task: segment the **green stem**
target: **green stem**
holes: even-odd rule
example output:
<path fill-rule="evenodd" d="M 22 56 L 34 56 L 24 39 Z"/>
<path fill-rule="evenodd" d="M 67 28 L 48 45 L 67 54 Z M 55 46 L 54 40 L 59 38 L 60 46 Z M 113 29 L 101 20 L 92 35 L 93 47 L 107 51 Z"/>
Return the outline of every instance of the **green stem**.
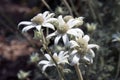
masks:
<path fill-rule="evenodd" d="M 80 68 L 79 69 L 79 64 L 75 64 L 74 66 L 77 74 L 78 75 L 78 79 L 81 80 L 83 80 L 82 74 Z"/>

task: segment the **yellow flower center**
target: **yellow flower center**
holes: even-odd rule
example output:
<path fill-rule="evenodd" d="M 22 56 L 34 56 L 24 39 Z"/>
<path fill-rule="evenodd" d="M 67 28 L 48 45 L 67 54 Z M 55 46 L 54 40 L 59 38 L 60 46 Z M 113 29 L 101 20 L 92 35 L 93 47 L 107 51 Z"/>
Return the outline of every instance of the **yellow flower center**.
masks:
<path fill-rule="evenodd" d="M 43 17 L 40 15 L 35 16 L 32 20 L 31 18 L 31 21 L 37 23 L 38 24 L 42 24 L 44 21 Z"/>
<path fill-rule="evenodd" d="M 65 22 L 65 24 L 61 24 L 57 27 L 57 31 L 62 34 L 66 33 L 68 31 L 69 27 Z"/>

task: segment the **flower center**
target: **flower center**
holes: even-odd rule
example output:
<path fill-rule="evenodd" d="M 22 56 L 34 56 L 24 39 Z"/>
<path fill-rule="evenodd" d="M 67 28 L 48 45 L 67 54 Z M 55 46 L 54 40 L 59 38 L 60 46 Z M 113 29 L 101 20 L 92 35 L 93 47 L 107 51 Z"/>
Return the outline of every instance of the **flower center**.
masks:
<path fill-rule="evenodd" d="M 57 27 L 57 31 L 62 34 L 66 33 L 68 31 L 69 27 L 65 22 L 65 24 L 61 24 Z"/>
<path fill-rule="evenodd" d="M 59 57 L 55 56 L 52 57 L 54 58 L 56 62 L 59 62 Z"/>
<path fill-rule="evenodd" d="M 37 24 L 42 24 L 44 21 L 43 17 L 40 15 L 39 15 L 35 16 L 35 17 L 31 19 L 31 21 L 36 23 Z"/>
<path fill-rule="evenodd" d="M 78 50 L 78 54 L 79 52 L 80 54 L 85 55 L 88 49 L 87 50 L 88 41 L 87 43 L 84 39 L 80 38 L 77 40 L 77 41 L 79 45 L 79 48 L 77 45 L 76 49 Z"/>

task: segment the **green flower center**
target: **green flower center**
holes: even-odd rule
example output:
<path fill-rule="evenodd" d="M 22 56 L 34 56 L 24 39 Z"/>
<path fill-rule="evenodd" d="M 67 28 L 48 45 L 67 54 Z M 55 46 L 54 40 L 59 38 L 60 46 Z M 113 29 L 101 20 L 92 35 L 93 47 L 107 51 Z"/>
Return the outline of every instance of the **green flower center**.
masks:
<path fill-rule="evenodd" d="M 44 21 L 43 17 L 39 15 L 37 16 L 36 16 L 32 19 L 31 20 L 31 21 L 36 23 L 37 24 L 42 24 Z"/>
<path fill-rule="evenodd" d="M 57 27 L 57 31 L 62 34 L 66 33 L 68 31 L 69 27 L 65 22 L 65 24 L 61 24 Z"/>
<path fill-rule="evenodd" d="M 58 56 L 53 56 L 54 60 L 58 63 L 60 60 Z M 54 62 L 51 58 L 50 62 L 54 64 Z"/>
<path fill-rule="evenodd" d="M 87 48 L 88 42 L 86 42 L 83 38 L 79 38 L 77 41 L 78 45 L 79 43 L 79 48 L 78 46 L 74 48 L 78 50 L 78 54 L 79 53 L 83 55 L 85 55 L 88 50 Z"/>
<path fill-rule="evenodd" d="M 54 60 L 57 62 L 59 62 L 59 57 L 55 56 L 53 56 Z"/>

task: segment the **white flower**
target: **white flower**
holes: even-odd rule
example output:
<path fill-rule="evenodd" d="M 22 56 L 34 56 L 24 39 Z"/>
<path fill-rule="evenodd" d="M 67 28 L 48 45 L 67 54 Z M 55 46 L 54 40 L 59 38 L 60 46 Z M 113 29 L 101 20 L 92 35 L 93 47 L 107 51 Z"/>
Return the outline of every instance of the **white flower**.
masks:
<path fill-rule="evenodd" d="M 58 24 L 57 28 L 57 32 L 56 30 L 55 32 L 48 35 L 47 37 L 48 39 L 54 36 L 56 36 L 55 40 L 54 41 L 54 42 L 56 46 L 61 38 L 62 38 L 63 41 L 65 45 L 69 42 L 69 39 L 68 34 L 71 35 L 76 36 L 80 36 L 84 35 L 83 31 L 81 29 L 77 28 L 73 28 L 75 25 L 79 23 L 79 20 L 71 19 L 67 22 L 64 21 L 61 15 L 58 17 L 59 26 Z"/>
<path fill-rule="evenodd" d="M 61 50 L 57 56 L 57 53 L 55 53 L 54 52 L 53 57 L 57 63 L 58 64 L 63 64 L 68 63 L 68 59 L 66 59 L 70 56 L 67 54 L 69 52 L 65 51 L 67 52 L 62 51 Z M 55 66 L 55 64 L 49 54 L 45 54 L 45 57 L 49 60 L 42 60 L 38 63 L 40 64 L 44 64 L 42 69 L 44 73 L 44 71 L 45 71 L 47 67 L 51 66 Z"/>
<path fill-rule="evenodd" d="M 45 27 L 50 28 L 54 30 L 54 26 L 49 22 L 52 22 L 58 20 L 54 18 L 53 19 L 54 13 L 50 13 L 47 11 L 46 10 L 43 14 L 41 13 L 37 14 L 36 16 L 31 19 L 31 21 L 23 21 L 18 24 L 18 27 L 22 25 L 27 25 L 22 29 L 22 33 L 23 32 L 30 30 L 28 29 L 35 28 L 39 31 L 41 28 L 41 27 Z"/>
<path fill-rule="evenodd" d="M 83 59 L 91 63 L 93 63 L 93 59 L 95 57 L 95 54 L 94 51 L 92 50 L 92 48 L 97 48 L 98 50 L 99 46 L 95 44 L 88 44 L 89 40 L 90 40 L 90 37 L 88 35 L 85 35 L 84 37 L 79 37 L 79 38 L 76 38 L 76 41 L 72 40 L 70 41 L 70 48 L 72 48 L 74 50 L 71 52 L 71 55 L 73 55 L 73 60 L 72 60 L 72 63 L 75 63 L 79 61 L 79 59 Z M 79 58 L 79 59 L 78 58 Z"/>

